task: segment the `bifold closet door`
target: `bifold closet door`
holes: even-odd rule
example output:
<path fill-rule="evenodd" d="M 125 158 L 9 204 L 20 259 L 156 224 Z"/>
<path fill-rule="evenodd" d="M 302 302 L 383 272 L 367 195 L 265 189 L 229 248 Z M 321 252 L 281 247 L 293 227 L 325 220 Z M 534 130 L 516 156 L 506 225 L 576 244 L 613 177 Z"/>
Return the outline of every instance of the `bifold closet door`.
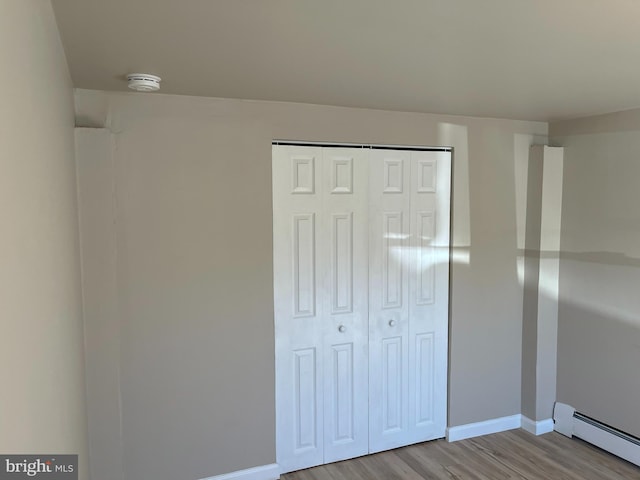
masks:
<path fill-rule="evenodd" d="M 370 240 L 369 341 L 370 362 L 369 448 L 372 453 L 397 447 L 407 443 L 409 399 L 408 395 L 409 373 L 409 300 L 408 302 L 410 213 L 410 151 L 375 150 L 370 153 Z"/>
<path fill-rule="evenodd" d="M 276 365 L 276 440 L 278 463 L 284 472 L 362 455 L 368 453 L 368 311 L 368 202 L 368 166 L 363 149 L 273 146 L 274 270 Z"/>
<path fill-rule="evenodd" d="M 449 225 L 451 160 L 450 152 L 391 150 L 372 150 L 370 161 L 370 243 L 369 342 L 370 364 L 369 448 L 372 453 L 422 441 L 444 437 L 446 428 L 449 264 Z"/>
<path fill-rule="evenodd" d="M 409 250 L 409 368 L 410 372 L 409 391 L 409 421 L 408 444 L 445 437 L 447 421 L 447 388 L 449 325 L 450 222 L 451 151 L 413 151 L 411 155 L 411 230 Z"/>
<path fill-rule="evenodd" d="M 419 442 L 444 437 L 446 428 L 449 259 L 449 227 L 451 152 L 297 146 L 273 146 L 274 286 L 276 365 L 276 436 L 277 460 L 283 472 L 290 471 Z"/>

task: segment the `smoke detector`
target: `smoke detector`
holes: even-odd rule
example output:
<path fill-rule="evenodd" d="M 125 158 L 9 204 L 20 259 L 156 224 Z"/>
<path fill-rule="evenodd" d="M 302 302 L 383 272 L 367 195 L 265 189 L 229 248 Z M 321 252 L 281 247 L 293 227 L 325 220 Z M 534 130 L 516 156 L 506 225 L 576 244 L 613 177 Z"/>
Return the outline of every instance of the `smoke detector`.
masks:
<path fill-rule="evenodd" d="M 127 74 L 128 86 L 129 88 L 140 92 L 147 92 L 156 91 L 160 89 L 160 84 L 161 78 L 157 76 L 149 74 L 137 73 Z"/>

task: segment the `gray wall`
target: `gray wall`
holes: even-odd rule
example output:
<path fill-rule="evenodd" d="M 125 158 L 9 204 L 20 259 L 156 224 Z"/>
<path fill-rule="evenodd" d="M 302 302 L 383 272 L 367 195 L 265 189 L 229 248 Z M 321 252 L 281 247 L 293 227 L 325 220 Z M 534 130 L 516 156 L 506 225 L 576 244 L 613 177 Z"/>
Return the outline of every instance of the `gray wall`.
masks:
<path fill-rule="evenodd" d="M 531 142 L 545 142 L 548 125 L 540 123 L 391 112 L 307 105 L 155 95 L 121 94 L 79 90 L 76 94 L 77 119 L 81 125 L 108 127 L 100 133 L 78 130 L 78 159 L 82 216 L 93 218 L 81 226 L 83 255 L 101 255 L 84 275 L 93 279 L 85 285 L 91 437 L 120 445 L 109 450 L 115 461 L 105 463 L 93 480 L 121 477 L 139 480 L 204 477 L 275 462 L 274 361 L 272 274 L 271 139 L 454 146 L 453 230 L 454 258 L 452 270 L 449 425 L 453 426 L 521 413 L 522 298 L 520 241 L 526 207 L 526 173 L 516 167 L 527 161 Z M 112 388 L 95 389 L 93 375 L 101 375 Z M 99 391 L 101 401 L 91 403 Z"/>
<path fill-rule="evenodd" d="M 564 194 L 562 221 L 560 300 L 558 334 L 558 400 L 574 406 L 578 411 L 640 437 L 640 417 L 638 408 L 640 392 L 640 296 L 637 292 L 640 281 L 640 189 L 637 184 L 640 174 L 640 109 L 626 112 L 552 124 L 553 143 L 565 146 Z"/>
<path fill-rule="evenodd" d="M 50 2 L 43 0 L 1 0 L 0 6 L 0 89 L 2 96 L 0 103 L 0 356 L 0 453 L 68 453 L 80 455 L 80 479 L 87 479 L 86 421 L 84 386 L 80 275 L 73 135 L 74 120 L 72 87 Z"/>

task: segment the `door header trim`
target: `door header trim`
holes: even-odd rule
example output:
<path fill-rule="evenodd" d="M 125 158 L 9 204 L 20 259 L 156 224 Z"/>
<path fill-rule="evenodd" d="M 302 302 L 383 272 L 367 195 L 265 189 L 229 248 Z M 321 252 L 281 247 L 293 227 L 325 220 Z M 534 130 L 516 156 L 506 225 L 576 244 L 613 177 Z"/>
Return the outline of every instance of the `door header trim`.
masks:
<path fill-rule="evenodd" d="M 347 143 L 325 142 L 310 142 L 286 140 L 273 140 L 271 145 L 294 146 L 310 146 L 321 147 L 344 148 L 376 149 L 385 150 L 396 150 L 419 151 L 438 151 L 451 152 L 453 147 L 442 147 L 401 145 L 381 144 L 367 144 Z"/>

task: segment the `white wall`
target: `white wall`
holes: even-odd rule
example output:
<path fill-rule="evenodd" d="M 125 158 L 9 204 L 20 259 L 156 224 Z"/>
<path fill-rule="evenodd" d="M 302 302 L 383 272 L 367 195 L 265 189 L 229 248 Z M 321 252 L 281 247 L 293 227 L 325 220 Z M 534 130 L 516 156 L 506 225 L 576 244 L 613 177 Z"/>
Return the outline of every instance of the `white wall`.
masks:
<path fill-rule="evenodd" d="M 111 389 L 90 414 L 90 435 L 122 442 L 125 454 L 113 462 L 123 466 L 127 478 L 152 479 L 199 478 L 275 462 L 274 362 L 272 271 L 271 141 L 275 139 L 416 145 L 450 145 L 454 147 L 453 224 L 449 425 L 453 426 L 521 413 L 522 289 L 518 272 L 518 225 L 523 226 L 527 195 L 518 190 L 526 183 L 516 165 L 528 159 L 529 144 L 546 141 L 547 125 L 542 123 L 391 112 L 295 104 L 83 91 L 76 92 L 77 118 L 83 125 L 108 127 L 100 134 L 79 131 L 79 162 L 82 215 L 93 219 L 82 227 L 83 249 L 110 253 L 97 264 L 86 298 L 104 310 L 87 318 L 89 346 L 101 340 L 90 332 L 105 332 L 116 347 L 88 350 L 88 369 L 120 387 Z M 105 468 L 94 480 L 116 478 L 123 473 Z M 122 418 L 122 441 L 116 426 Z"/>
<path fill-rule="evenodd" d="M 2 381 L 0 400 L 0 453 L 67 453 L 80 455 L 80 479 L 87 479 L 86 420 L 84 394 L 80 275 L 73 136 L 74 116 L 71 82 L 50 3 L 45 0 L 1 0 L 0 6 L 0 89 L 2 96 L 0 103 L 0 374 Z"/>
<path fill-rule="evenodd" d="M 636 436 L 640 436 L 640 417 L 638 407 L 640 392 L 640 298 L 638 291 L 640 280 L 640 189 L 638 185 L 640 174 L 640 109 L 552 124 L 553 142 L 565 147 L 564 193 L 562 220 L 560 287 L 560 303 L 558 325 L 558 400 L 574 406 L 578 411 Z"/>

